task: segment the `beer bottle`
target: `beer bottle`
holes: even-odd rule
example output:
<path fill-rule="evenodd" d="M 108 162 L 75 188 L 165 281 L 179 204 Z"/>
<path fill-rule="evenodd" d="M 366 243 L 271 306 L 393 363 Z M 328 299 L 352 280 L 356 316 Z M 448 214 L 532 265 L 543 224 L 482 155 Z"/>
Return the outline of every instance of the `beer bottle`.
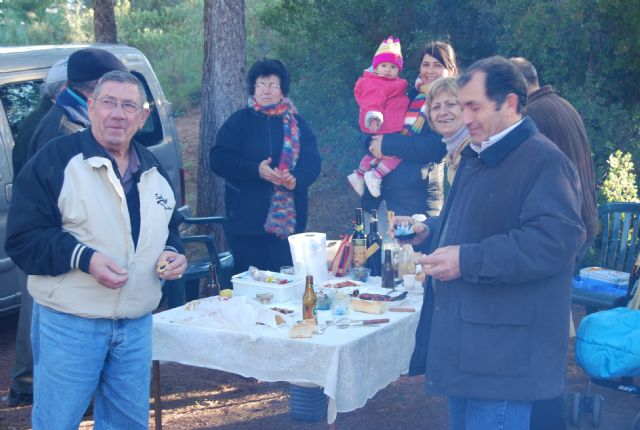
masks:
<path fill-rule="evenodd" d="M 307 274 L 306 278 L 306 282 L 305 291 L 303 297 L 303 320 L 314 320 L 317 324 L 317 311 L 316 307 L 317 297 L 315 292 L 313 288 L 313 276 Z"/>
<path fill-rule="evenodd" d="M 392 261 L 392 257 L 391 250 L 387 249 L 384 255 L 384 262 L 382 270 L 382 288 L 395 288 L 395 273 Z"/>
<path fill-rule="evenodd" d="M 367 236 L 367 251 L 366 255 L 367 259 L 367 265 L 371 270 L 370 276 L 381 276 L 382 270 L 382 238 L 378 232 L 377 219 L 377 211 L 372 209 L 371 213 L 369 234 Z"/>
<path fill-rule="evenodd" d="M 361 267 L 365 265 L 367 260 L 366 253 L 367 245 L 366 240 L 366 236 L 364 232 L 363 215 L 363 208 L 357 208 L 355 214 L 356 220 L 352 237 L 352 244 L 353 254 L 352 265 L 355 267 Z"/>
<path fill-rule="evenodd" d="M 215 262 L 212 261 L 209 268 L 209 278 L 207 283 L 206 292 L 206 296 L 212 296 L 219 295 L 221 290 L 220 284 L 218 279 Z"/>

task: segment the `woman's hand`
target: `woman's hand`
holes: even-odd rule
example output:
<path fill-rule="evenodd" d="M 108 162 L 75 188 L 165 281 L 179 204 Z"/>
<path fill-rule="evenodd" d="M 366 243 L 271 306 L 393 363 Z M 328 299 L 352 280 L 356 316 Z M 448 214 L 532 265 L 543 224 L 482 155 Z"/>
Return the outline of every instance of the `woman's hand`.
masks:
<path fill-rule="evenodd" d="M 273 169 L 269 166 L 272 160 L 270 156 L 259 164 L 259 176 L 264 180 L 272 183 L 275 185 L 282 185 L 282 173 L 277 169 Z"/>
<path fill-rule="evenodd" d="M 296 177 L 292 175 L 288 169 L 285 169 L 282 173 L 282 180 L 281 185 L 282 185 L 289 190 L 292 191 L 295 189 L 296 185 Z"/>
<path fill-rule="evenodd" d="M 383 158 L 383 155 L 381 149 L 382 142 L 383 136 L 381 135 L 374 135 L 376 136 L 372 136 L 370 143 L 369 148 L 370 153 L 376 158 L 379 159 Z"/>

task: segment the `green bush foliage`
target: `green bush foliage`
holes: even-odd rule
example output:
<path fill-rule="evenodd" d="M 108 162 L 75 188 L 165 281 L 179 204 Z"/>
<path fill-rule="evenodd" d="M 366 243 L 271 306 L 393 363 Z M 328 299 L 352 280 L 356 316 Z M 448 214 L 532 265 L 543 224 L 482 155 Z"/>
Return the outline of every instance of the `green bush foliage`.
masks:
<path fill-rule="evenodd" d="M 183 110 L 199 99 L 202 75 L 203 49 L 203 0 L 188 0 L 164 4 L 152 9 L 142 9 L 134 8 L 124 0 L 116 13 L 119 42 L 138 48 L 149 58 L 168 99 L 174 103 L 178 111 Z"/>
<path fill-rule="evenodd" d="M 639 202 L 638 198 L 636 180 L 632 158 L 630 153 L 624 153 L 617 149 L 608 159 L 609 170 L 602 186 L 601 191 L 605 202 Z"/>
<path fill-rule="evenodd" d="M 466 1 L 434 0 L 391 3 L 379 0 L 281 0 L 261 13 L 263 25 L 276 33 L 277 39 L 272 42 L 274 53 L 289 65 L 294 76 L 294 96 L 304 115 L 312 120 L 314 128 L 318 133 L 325 161 L 326 185 L 335 179 L 342 180 L 358 159 L 360 148 L 355 148 L 357 105 L 353 102 L 352 87 L 361 71 L 370 64 L 372 54 L 380 40 L 391 34 L 401 38 L 406 67 L 401 75 L 411 82 L 416 74 L 420 47 L 427 41 L 437 39 L 450 40 L 463 68 L 478 59 L 495 54 L 526 57 L 537 67 L 542 84 L 552 84 L 561 95 L 569 100 L 583 116 L 590 140 L 598 179 L 608 172 L 607 158 L 617 149 L 631 153 L 636 160 L 640 155 L 638 132 L 640 121 L 640 27 L 640 2 L 629 0 L 543 0 L 533 3 L 527 0 L 472 0 Z"/>

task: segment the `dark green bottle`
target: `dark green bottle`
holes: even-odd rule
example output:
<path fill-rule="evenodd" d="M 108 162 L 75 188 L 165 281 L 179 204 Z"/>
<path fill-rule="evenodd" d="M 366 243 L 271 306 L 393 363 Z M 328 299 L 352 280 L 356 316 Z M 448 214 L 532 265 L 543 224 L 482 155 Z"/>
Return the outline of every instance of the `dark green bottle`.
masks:
<path fill-rule="evenodd" d="M 371 269 L 370 276 L 381 276 L 382 272 L 382 238 L 378 232 L 377 219 L 377 210 L 371 210 L 369 233 L 367 236 L 367 266 Z"/>

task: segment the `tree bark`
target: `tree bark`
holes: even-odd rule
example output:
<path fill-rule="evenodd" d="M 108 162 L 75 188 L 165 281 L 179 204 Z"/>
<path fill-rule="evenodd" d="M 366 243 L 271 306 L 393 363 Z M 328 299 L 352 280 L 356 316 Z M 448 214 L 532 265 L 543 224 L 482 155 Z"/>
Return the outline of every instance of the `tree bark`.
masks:
<path fill-rule="evenodd" d="M 94 10 L 94 35 L 96 43 L 110 43 L 117 44 L 117 30 L 115 16 L 115 0 L 94 0 L 93 6 Z"/>
<path fill-rule="evenodd" d="M 227 118 L 245 104 L 246 94 L 244 78 L 245 74 L 246 38 L 244 13 L 245 9 L 244 0 L 204 0 L 204 55 L 201 104 L 200 141 L 198 157 L 197 216 L 224 215 L 224 180 L 213 174 L 210 169 L 209 152 L 214 145 L 217 132 Z"/>

